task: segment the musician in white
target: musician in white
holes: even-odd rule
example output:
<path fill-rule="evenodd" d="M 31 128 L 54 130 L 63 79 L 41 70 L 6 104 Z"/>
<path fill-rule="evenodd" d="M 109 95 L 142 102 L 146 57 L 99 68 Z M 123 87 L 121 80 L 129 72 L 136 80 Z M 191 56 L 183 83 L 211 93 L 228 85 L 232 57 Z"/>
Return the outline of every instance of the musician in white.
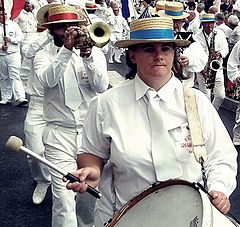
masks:
<path fill-rule="evenodd" d="M 114 63 L 114 61 L 118 63 L 121 63 L 121 59 L 122 51 L 121 49 L 115 47 L 114 45 L 116 41 L 128 38 L 129 32 L 129 27 L 127 23 L 127 22 L 123 16 L 119 15 L 119 11 L 120 11 L 119 7 L 116 5 L 112 8 L 113 14 L 113 15 L 108 17 L 107 23 L 108 23 L 111 29 L 111 34 L 109 46 L 109 63 Z"/>
<path fill-rule="evenodd" d="M 11 102 L 12 98 L 17 101 L 16 105 L 25 105 L 29 102 L 25 97 L 25 93 L 23 85 L 20 77 L 19 72 L 21 65 L 20 44 L 23 39 L 23 35 L 21 30 L 17 23 L 7 19 L 7 14 L 5 15 L 6 19 L 5 24 L 3 24 L 3 13 L 1 10 L 0 21 L 0 38 L 1 36 L 0 43 L 0 75 L 1 99 L 0 104 L 6 104 Z M 6 34 L 4 37 L 4 25 L 6 30 Z"/>
<path fill-rule="evenodd" d="M 74 7 L 59 4 L 50 6 L 47 10 L 49 16 L 45 18 L 46 12 L 42 7 L 38 14 L 38 21 L 45 21 L 44 26 L 47 26 L 48 30 L 53 37 L 53 42 L 48 43 L 42 50 L 38 51 L 34 59 L 34 69 L 40 81 L 45 88 L 43 108 L 43 115 L 47 125 L 43 134 L 43 140 L 45 147 L 45 154 L 47 159 L 68 172 L 77 168 L 76 161 L 77 150 L 79 149 L 82 135 L 82 127 L 88 108 L 91 99 L 108 88 L 109 80 L 107 73 L 106 59 L 101 50 L 91 44 L 89 39 L 84 39 L 89 44 L 83 48 L 81 44 L 81 50 L 74 48 L 79 40 L 75 36 L 80 33 L 83 37 L 88 35 L 88 30 L 83 25 L 85 20 L 79 18 L 79 15 Z M 52 181 L 53 204 L 52 211 L 52 227 L 66 227 L 89 226 L 93 215 L 93 211 L 95 199 L 91 196 L 88 202 L 80 211 L 86 210 L 87 215 L 81 214 L 77 221 L 75 194 L 67 190 L 62 180 L 62 176 L 54 170 L 50 169 Z M 81 195 L 79 203 L 81 207 L 87 196 Z"/>
<path fill-rule="evenodd" d="M 227 64 L 227 75 L 229 79 L 233 83 L 238 85 L 239 88 L 240 84 L 240 39 L 234 46 L 229 56 Z M 238 102 L 238 107 L 236 111 L 235 124 L 233 130 L 233 144 L 239 146 L 240 144 L 240 102 Z M 238 95 L 239 97 L 240 93 L 238 90 Z"/>
<path fill-rule="evenodd" d="M 212 91 L 214 97 L 213 98 L 212 102 L 217 111 L 219 109 L 225 97 L 225 93 L 224 78 L 222 64 L 222 58 L 226 57 L 229 51 L 228 44 L 224 32 L 218 29 L 214 28 L 215 18 L 214 14 L 205 14 L 202 18 L 201 22 L 203 26 L 203 30 L 196 35 L 196 37 L 201 44 L 208 56 L 211 54 L 208 52 L 215 52 L 212 53 L 219 62 L 219 67 L 216 68 L 216 75 L 215 80 L 214 87 Z M 197 79 L 200 90 L 211 100 L 211 89 L 208 89 L 207 86 L 203 72 L 199 72 L 197 75 Z M 211 75 L 213 75 L 211 71 L 207 65 L 211 65 L 209 60 L 205 67 L 204 72 L 209 71 Z M 212 40 L 214 33 L 216 34 L 214 39 Z"/>
<path fill-rule="evenodd" d="M 189 87 L 193 87 L 195 83 L 195 74 L 198 72 L 202 71 L 204 67 L 207 62 L 207 55 L 201 45 L 195 37 L 193 35 L 194 42 L 192 43 L 187 47 L 182 49 L 179 58 L 179 63 L 181 64 L 182 68 L 182 72 L 187 79 L 186 79 L 182 81 L 184 85 Z M 185 12 L 184 13 L 183 4 L 179 2 L 167 2 L 165 5 L 165 10 L 159 12 L 158 15 L 168 17 L 172 19 L 174 24 L 174 30 L 176 33 L 181 32 L 185 32 L 184 28 L 183 30 L 183 25 L 186 18 L 190 16 L 190 14 Z"/>
<path fill-rule="evenodd" d="M 24 7 L 20 13 L 14 20 L 19 26 L 20 27 L 22 31 L 24 36 L 23 40 L 21 44 L 21 52 L 22 58 L 24 57 L 26 49 L 27 49 L 27 45 L 37 39 L 38 39 L 37 28 L 37 22 L 35 17 L 32 11 L 33 11 L 33 4 L 32 4 L 28 1 L 26 1 Z"/>
<path fill-rule="evenodd" d="M 115 44 L 122 48 L 128 48 L 128 56 L 136 73 L 135 78 L 127 80 L 120 85 L 110 89 L 92 100 L 83 128 L 82 146 L 77 160 L 79 169 L 73 173 L 85 182 L 69 184 L 66 186 L 74 191 L 85 192 L 87 188 L 86 182 L 95 188 L 99 184 L 99 190 L 105 195 L 97 201 L 95 226 L 100 227 L 112 217 L 114 211 L 118 211 L 121 207 L 140 193 L 152 186 L 156 182 L 160 183 L 170 179 L 182 179 L 200 182 L 202 179 L 201 166 L 194 157 L 188 119 L 185 107 L 183 87 L 179 77 L 173 74 L 172 69 L 173 62 L 176 61 L 175 54 L 176 46 L 187 46 L 188 41 L 174 39 L 172 19 L 164 17 L 155 17 L 136 20 L 131 23 L 130 32 L 131 39 L 119 41 Z M 206 170 L 208 190 L 213 197 L 212 203 L 223 213 L 227 213 L 230 208 L 229 197 L 236 186 L 237 160 L 237 152 L 226 129 L 217 112 L 205 95 L 196 89 L 189 88 L 196 96 L 197 109 L 199 114 L 203 132 L 204 141 L 206 145 L 207 158 L 204 165 Z M 107 163 L 112 166 L 112 172 L 103 166 Z M 149 206 L 149 210 L 156 208 Z"/>
<path fill-rule="evenodd" d="M 37 52 L 42 49 L 46 45 L 52 41 L 52 38 L 46 29 L 45 31 L 39 33 L 39 39 L 28 45 L 28 48 L 26 52 L 26 58 L 22 59 L 24 64 L 26 60 L 25 69 L 25 73 L 27 78 L 29 78 L 27 83 L 26 92 L 30 96 L 30 101 L 24 124 L 24 128 L 25 140 L 26 147 L 43 157 L 45 153 L 45 149 L 42 138 L 43 133 L 46 126 L 46 122 L 43 118 L 43 110 L 44 90 L 44 86 L 39 80 L 34 70 L 33 66 L 34 58 Z M 33 179 L 37 184 L 32 196 L 32 200 L 34 204 L 40 204 L 44 199 L 51 181 L 50 173 L 48 167 L 30 156 L 29 155 L 28 160 Z"/>

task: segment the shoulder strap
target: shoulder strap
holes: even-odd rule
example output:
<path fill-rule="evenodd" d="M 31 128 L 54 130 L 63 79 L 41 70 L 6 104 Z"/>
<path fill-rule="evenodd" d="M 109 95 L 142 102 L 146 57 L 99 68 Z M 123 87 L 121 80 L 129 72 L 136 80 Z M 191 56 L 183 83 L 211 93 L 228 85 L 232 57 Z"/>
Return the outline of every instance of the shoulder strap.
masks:
<path fill-rule="evenodd" d="M 193 89 L 192 89 L 185 86 L 183 87 L 184 95 L 185 105 L 190 131 L 192 142 L 193 150 L 196 161 L 200 163 L 205 161 L 207 157 L 206 150 L 206 146 L 203 138 L 202 129 L 198 112 L 198 108 L 197 106 L 195 94 Z"/>

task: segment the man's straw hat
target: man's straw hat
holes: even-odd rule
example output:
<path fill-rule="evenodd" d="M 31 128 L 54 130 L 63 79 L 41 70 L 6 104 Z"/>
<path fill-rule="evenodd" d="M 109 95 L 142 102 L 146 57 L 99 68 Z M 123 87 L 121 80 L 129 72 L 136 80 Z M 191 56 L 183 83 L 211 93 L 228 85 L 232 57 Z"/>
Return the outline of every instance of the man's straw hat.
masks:
<path fill-rule="evenodd" d="M 89 10 L 94 10 L 98 8 L 95 2 L 95 0 L 86 0 L 85 3 L 85 8 Z"/>
<path fill-rule="evenodd" d="M 174 39 L 173 22 L 174 21 L 170 18 L 166 17 L 153 17 L 151 18 L 147 18 L 135 20 L 131 22 L 130 27 L 130 39 L 118 41 L 114 44 L 118 47 L 121 48 L 125 48 L 131 46 L 131 45 L 149 43 L 170 43 L 168 42 L 174 43 L 178 46 L 187 46 L 191 43 L 189 41 L 177 39 Z"/>
<path fill-rule="evenodd" d="M 42 25 L 47 22 L 48 12 L 49 8 L 54 7 L 52 6 L 62 5 L 59 3 L 52 3 L 45 5 L 40 8 L 37 13 L 37 21 L 39 25 Z"/>
<path fill-rule="evenodd" d="M 201 20 L 202 23 L 207 22 L 215 22 L 216 18 L 215 20 L 215 15 L 213 14 L 203 14 Z"/>
<path fill-rule="evenodd" d="M 189 15 L 189 13 L 184 12 L 184 8 L 182 3 L 180 2 L 166 2 L 165 6 L 165 10 L 160 10 L 158 13 L 159 16 L 164 16 L 169 17 L 174 20 L 174 19 L 178 20 L 179 19 L 183 19 L 188 17 Z"/>
<path fill-rule="evenodd" d="M 86 21 L 79 17 L 79 15 L 74 7 L 66 5 L 58 4 L 57 5 L 49 4 L 52 5 L 45 9 L 40 8 L 37 15 L 38 22 L 40 25 L 39 21 L 45 21 L 41 24 L 45 26 L 52 24 L 61 23 L 80 22 Z"/>
<path fill-rule="evenodd" d="M 165 10 L 165 5 L 167 1 L 163 0 L 160 0 L 156 2 L 156 7 L 152 8 L 151 11 L 152 14 L 157 14 L 157 12 L 161 10 Z"/>

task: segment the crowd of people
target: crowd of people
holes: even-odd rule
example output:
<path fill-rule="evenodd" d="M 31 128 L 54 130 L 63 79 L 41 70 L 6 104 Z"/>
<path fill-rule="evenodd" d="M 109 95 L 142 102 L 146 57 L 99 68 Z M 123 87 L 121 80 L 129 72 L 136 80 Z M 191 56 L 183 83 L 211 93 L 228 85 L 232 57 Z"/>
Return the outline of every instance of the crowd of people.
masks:
<path fill-rule="evenodd" d="M 28 110 L 24 124 L 25 142 L 27 147 L 61 168 L 78 176 L 82 183 L 73 183 L 65 182 L 61 175 L 30 157 L 28 159 L 33 178 L 37 183 L 32 198 L 33 203 L 37 205 L 43 202 L 50 184 L 52 195 L 52 226 L 61 227 L 77 227 L 104 226 L 122 206 L 139 194 L 158 182 L 176 179 L 202 183 L 210 195 L 211 203 L 224 214 L 228 213 L 231 205 L 229 199 L 236 186 L 237 162 L 237 152 L 234 145 L 240 145 L 240 103 L 236 113 L 236 123 L 233 130 L 234 137 L 232 141 L 217 112 L 227 94 L 234 98 L 240 96 L 238 86 L 240 79 L 239 69 L 240 65 L 240 2 L 231 0 L 217 1 L 166 1 L 138 0 L 130 1 L 133 8 L 126 18 L 124 1 L 114 0 L 88 0 L 84 1 L 76 0 L 26 0 L 24 7 L 17 17 L 10 19 L 10 15 L 1 7 L 0 24 L 1 39 L 0 62 L 1 70 L 0 75 L 1 105 L 13 103 L 17 106 L 27 106 Z M 189 114 L 186 110 L 186 91 L 192 91 L 199 117 L 196 121 L 201 125 L 202 144 L 194 144 L 192 130 L 194 126 L 189 120 Z M 106 63 L 118 63 L 122 65 L 124 57 L 129 70 L 124 82 L 110 89 Z M 109 42 L 97 43 L 90 34 L 90 27 L 98 22 L 102 22 L 101 26 L 109 27 L 111 32 L 102 35 L 109 37 Z M 102 195 L 100 201 L 85 192 L 89 185 L 98 188 Z M 201 157 L 197 159 L 198 151 L 197 146 L 201 146 Z"/>

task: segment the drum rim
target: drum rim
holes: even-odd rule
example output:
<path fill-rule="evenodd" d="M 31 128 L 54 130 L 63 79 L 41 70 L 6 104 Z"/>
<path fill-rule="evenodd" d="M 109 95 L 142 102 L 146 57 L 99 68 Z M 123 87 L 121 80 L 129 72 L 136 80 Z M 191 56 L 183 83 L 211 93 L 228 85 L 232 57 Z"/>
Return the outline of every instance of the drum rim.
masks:
<path fill-rule="evenodd" d="M 115 214 L 111 220 L 111 222 L 106 226 L 108 227 L 112 227 L 123 217 L 125 213 L 137 204 L 144 198 L 149 195 L 160 189 L 166 188 L 166 187 L 174 185 L 184 185 L 189 186 L 195 189 L 199 192 L 199 188 L 193 183 L 184 180 L 178 179 L 172 179 L 174 180 L 170 180 L 162 182 L 157 182 L 156 185 L 153 186 L 145 190 L 135 197 L 128 202 Z"/>

